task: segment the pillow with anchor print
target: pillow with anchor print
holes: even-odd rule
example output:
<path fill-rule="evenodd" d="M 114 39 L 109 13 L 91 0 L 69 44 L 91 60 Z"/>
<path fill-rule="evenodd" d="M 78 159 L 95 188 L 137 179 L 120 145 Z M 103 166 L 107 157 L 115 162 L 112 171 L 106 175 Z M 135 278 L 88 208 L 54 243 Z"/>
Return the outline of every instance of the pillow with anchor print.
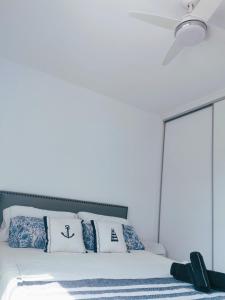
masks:
<path fill-rule="evenodd" d="M 123 229 L 122 224 L 115 222 L 94 221 L 92 220 L 91 222 L 93 226 L 95 241 L 95 252 L 119 253 L 123 252 L 127 252 L 127 249 L 123 234 Z"/>
<path fill-rule="evenodd" d="M 47 243 L 46 244 L 45 252 L 65 252 L 84 253 L 86 252 L 83 240 L 81 220 L 72 218 L 64 218 L 44 217 L 44 222 L 46 234 Z"/>

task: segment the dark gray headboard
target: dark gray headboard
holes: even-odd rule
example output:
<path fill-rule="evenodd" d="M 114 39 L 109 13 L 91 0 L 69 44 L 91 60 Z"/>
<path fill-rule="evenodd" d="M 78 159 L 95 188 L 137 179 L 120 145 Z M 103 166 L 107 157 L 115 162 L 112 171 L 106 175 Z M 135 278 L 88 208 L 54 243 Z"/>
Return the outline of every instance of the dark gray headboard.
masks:
<path fill-rule="evenodd" d="M 50 210 L 75 212 L 84 211 L 116 217 L 127 218 L 128 207 L 117 205 L 85 201 L 62 198 L 55 197 L 30 194 L 14 192 L 4 191 L 0 191 L 0 225 L 2 221 L 2 213 L 3 209 L 13 205 L 33 206 L 33 207 Z"/>

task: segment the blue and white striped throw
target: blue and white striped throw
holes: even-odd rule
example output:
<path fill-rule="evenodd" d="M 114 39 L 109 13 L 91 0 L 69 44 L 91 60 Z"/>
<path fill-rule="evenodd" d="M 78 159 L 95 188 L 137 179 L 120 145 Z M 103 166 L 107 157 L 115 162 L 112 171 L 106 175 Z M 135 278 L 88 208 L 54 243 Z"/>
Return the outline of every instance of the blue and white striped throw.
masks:
<path fill-rule="evenodd" d="M 64 299 L 64 295 L 69 295 L 70 299 L 77 300 L 118 300 L 125 300 L 132 299 L 130 300 L 149 299 L 183 299 L 181 300 L 190 299 L 202 299 L 213 299 L 217 300 L 221 299 L 225 299 L 225 293 L 213 292 L 209 294 L 198 292 L 193 289 L 192 285 L 176 281 L 175 279 L 170 277 L 166 278 L 133 279 L 91 279 L 67 281 L 21 281 L 18 285 L 21 287 L 26 289 L 26 292 L 32 300 L 32 295 L 39 296 L 41 300 L 46 293 L 50 296 L 49 299 Z"/>

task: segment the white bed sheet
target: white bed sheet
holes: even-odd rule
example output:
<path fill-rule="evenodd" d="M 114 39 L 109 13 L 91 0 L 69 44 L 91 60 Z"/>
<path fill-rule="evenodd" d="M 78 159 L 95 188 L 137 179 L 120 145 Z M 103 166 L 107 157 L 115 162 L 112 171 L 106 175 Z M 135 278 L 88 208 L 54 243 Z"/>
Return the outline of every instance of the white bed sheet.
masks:
<path fill-rule="evenodd" d="M 131 278 L 147 278 L 166 277 L 170 276 L 170 269 L 172 261 L 164 257 L 156 255 L 146 251 L 138 251 L 134 253 L 103 253 L 99 254 L 93 253 L 82 254 L 60 253 L 45 253 L 41 250 L 33 249 L 16 249 L 10 248 L 6 242 L 0 242 L 0 300 L 14 300 L 27 299 L 21 296 L 21 291 L 18 293 L 17 283 L 18 279 L 35 281 L 42 280 L 70 280 L 100 278 Z"/>

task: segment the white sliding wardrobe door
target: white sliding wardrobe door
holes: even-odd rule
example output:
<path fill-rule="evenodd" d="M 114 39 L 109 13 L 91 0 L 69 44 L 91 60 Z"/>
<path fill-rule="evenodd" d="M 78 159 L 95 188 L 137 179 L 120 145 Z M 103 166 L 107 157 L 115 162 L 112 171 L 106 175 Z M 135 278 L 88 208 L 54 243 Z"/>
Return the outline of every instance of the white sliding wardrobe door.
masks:
<path fill-rule="evenodd" d="M 159 237 L 162 244 L 166 247 L 169 257 L 178 261 L 189 260 L 189 255 L 191 251 L 199 251 L 202 253 L 208 268 L 212 268 L 212 107 L 208 107 L 166 123 L 162 182 L 161 212 Z"/>
<path fill-rule="evenodd" d="M 217 271 L 225 272 L 225 101 L 221 101 L 214 105 L 214 269 Z"/>

